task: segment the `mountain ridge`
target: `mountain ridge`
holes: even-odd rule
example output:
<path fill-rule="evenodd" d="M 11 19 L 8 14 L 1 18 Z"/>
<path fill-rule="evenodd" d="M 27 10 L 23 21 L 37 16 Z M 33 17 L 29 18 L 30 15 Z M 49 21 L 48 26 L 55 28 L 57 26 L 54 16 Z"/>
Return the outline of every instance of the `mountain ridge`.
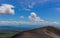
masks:
<path fill-rule="evenodd" d="M 21 32 L 11 37 L 11 38 L 60 38 L 60 33 L 59 35 L 60 29 L 50 26 L 45 26 L 47 27 L 43 27 L 30 30 Z M 54 36 L 55 36 L 56 37 L 54 37 Z"/>

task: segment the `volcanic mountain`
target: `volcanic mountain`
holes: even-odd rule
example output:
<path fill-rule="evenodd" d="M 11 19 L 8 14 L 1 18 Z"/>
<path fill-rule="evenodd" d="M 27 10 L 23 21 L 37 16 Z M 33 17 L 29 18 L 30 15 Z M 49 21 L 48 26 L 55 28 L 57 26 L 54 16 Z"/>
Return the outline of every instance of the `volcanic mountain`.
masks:
<path fill-rule="evenodd" d="M 12 38 L 60 38 L 60 29 L 58 28 L 57 28 L 50 26 L 46 26 L 48 27 L 43 27 L 30 30 L 21 32 L 11 37 Z"/>

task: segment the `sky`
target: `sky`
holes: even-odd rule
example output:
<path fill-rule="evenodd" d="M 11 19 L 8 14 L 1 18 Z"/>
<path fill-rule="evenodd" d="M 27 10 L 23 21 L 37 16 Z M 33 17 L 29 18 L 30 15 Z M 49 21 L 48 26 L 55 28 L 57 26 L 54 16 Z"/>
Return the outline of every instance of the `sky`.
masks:
<path fill-rule="evenodd" d="M 60 0 L 0 0 L 0 26 L 2 24 L 6 25 L 4 24 L 26 24 L 31 25 L 38 24 L 49 25 L 56 24 L 60 25 Z"/>

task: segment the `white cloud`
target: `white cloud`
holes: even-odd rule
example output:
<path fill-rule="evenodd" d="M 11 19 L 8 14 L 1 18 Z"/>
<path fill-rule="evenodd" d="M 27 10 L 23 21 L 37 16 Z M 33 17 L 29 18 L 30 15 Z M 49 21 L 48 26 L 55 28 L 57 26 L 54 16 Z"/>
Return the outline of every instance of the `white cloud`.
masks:
<path fill-rule="evenodd" d="M 20 16 L 21 19 L 24 19 L 24 16 Z"/>
<path fill-rule="evenodd" d="M 38 3 L 40 4 L 44 4 L 52 0 L 39 0 Z"/>
<path fill-rule="evenodd" d="M 31 9 L 27 8 L 23 8 L 23 10 L 27 11 L 31 11 Z"/>
<path fill-rule="evenodd" d="M 60 11 L 60 8 L 56 8 L 57 11 Z"/>
<path fill-rule="evenodd" d="M 15 7 L 14 6 L 9 4 L 2 4 L 0 7 L 0 14 L 10 14 L 14 15 L 14 9 L 11 9 Z"/>
<path fill-rule="evenodd" d="M 51 0 L 32 0 L 28 5 L 29 8 L 33 8 L 35 5 L 40 4 L 44 4 L 49 1 Z"/>
<path fill-rule="evenodd" d="M 34 6 L 35 4 L 36 6 L 36 2 L 31 2 L 31 4 L 28 4 L 28 8 L 33 8 Z"/>
<path fill-rule="evenodd" d="M 43 20 L 34 13 L 36 12 L 31 12 L 31 16 L 30 14 L 29 19 L 37 22 L 40 22 L 45 21 Z"/>

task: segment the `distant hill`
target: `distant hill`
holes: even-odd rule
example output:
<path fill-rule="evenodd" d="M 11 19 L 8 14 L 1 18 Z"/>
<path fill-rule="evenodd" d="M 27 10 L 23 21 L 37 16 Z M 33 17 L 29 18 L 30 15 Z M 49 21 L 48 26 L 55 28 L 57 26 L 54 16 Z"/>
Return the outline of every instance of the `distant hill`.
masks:
<path fill-rule="evenodd" d="M 0 26 L 0 33 L 11 32 L 18 32 L 26 30 L 33 29 L 35 27 L 29 27 L 17 26 L 12 26 L 14 25 L 10 26 L 2 26 L 4 25 Z"/>
<path fill-rule="evenodd" d="M 60 38 L 60 29 L 50 26 L 45 26 L 47 27 L 38 28 L 26 31 L 21 32 L 11 37 L 12 38 Z"/>
<path fill-rule="evenodd" d="M 31 25 L 15 25 L 17 26 L 13 25 L 0 25 L 0 33 L 11 32 L 19 32 L 27 30 L 29 30 L 40 27 L 41 26 L 33 25 L 35 26 Z"/>

